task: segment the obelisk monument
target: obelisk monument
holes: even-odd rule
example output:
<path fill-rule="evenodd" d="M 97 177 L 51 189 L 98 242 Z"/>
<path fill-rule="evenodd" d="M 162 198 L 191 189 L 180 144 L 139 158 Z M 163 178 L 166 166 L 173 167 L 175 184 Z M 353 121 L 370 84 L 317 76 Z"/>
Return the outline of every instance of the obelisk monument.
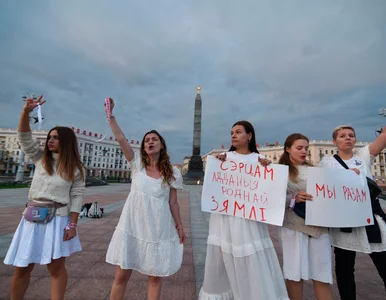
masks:
<path fill-rule="evenodd" d="M 201 123 L 202 109 L 201 88 L 200 86 L 196 86 L 197 94 L 195 99 L 194 120 L 193 143 L 193 150 L 191 158 L 188 167 L 188 171 L 185 177 L 186 181 L 192 180 L 196 181 L 198 180 L 202 180 L 204 176 L 203 165 L 202 159 L 200 154 L 201 142 Z"/>

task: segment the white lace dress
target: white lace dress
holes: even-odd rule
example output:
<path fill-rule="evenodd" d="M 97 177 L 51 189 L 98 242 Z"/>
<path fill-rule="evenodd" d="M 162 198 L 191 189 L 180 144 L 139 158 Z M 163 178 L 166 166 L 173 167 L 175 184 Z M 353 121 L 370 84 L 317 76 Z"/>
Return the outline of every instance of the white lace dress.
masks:
<path fill-rule="evenodd" d="M 382 243 L 369 243 L 365 227 L 360 227 L 352 228 L 352 233 L 341 232 L 339 228 L 330 228 L 331 242 L 333 246 L 343 249 L 348 250 L 366 253 L 379 252 L 386 251 L 386 223 L 380 216 L 376 215 L 375 216 L 380 227 Z M 371 168 L 372 159 L 368 146 L 361 148 L 350 160 L 343 160 L 349 168 L 357 168 L 360 172 L 360 176 L 366 176 L 372 179 Z M 340 168 L 344 168 L 334 157 L 324 157 L 320 163 L 320 167 Z"/>
<path fill-rule="evenodd" d="M 170 188 L 182 189 L 182 177 L 178 169 L 173 167 L 175 180 L 171 182 L 171 186 L 162 183 L 163 178 L 157 179 L 147 176 L 146 171 L 142 166 L 140 155 L 136 154 L 134 159 L 130 163 L 132 175 L 132 180 L 131 191 L 123 208 L 121 216 L 110 243 L 106 257 L 106 262 L 119 266 L 123 269 L 134 269 L 145 275 L 162 277 L 171 275 L 177 272 L 181 267 L 183 255 L 183 246 L 179 241 L 179 237 L 175 228 L 175 222 L 170 211 L 169 202 Z"/>
<path fill-rule="evenodd" d="M 287 293 L 283 276 L 275 250 L 269 234 L 267 224 L 249 220 L 243 218 L 217 214 L 211 214 L 209 228 L 209 234 L 207 242 L 207 249 L 204 280 L 202 288 L 199 295 L 199 300 L 227 300 L 231 299 L 244 300 L 270 300 L 289 299 Z M 234 152 L 227 152 L 227 159 L 233 158 L 246 160 L 256 163 L 260 155 L 255 153 L 247 155 L 241 155 Z"/>

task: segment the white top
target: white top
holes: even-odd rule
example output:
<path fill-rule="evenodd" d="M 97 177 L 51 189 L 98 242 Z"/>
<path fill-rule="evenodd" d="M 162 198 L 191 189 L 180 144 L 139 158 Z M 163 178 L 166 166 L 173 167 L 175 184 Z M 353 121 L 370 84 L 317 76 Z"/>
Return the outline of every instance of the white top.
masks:
<path fill-rule="evenodd" d="M 386 225 L 382 218 L 376 215 L 375 217 L 377 220 L 381 231 L 382 243 L 369 243 L 365 227 L 358 227 L 352 228 L 352 233 L 341 232 L 339 228 L 330 228 L 331 241 L 332 245 L 343 249 L 366 253 L 386 251 Z M 371 166 L 373 158 L 370 154 L 369 145 L 358 150 L 350 160 L 343 160 L 349 168 L 357 168 L 360 172 L 360 176 L 365 176 L 373 179 L 371 172 Z M 319 165 L 322 167 L 337 168 L 345 169 L 334 157 L 324 156 Z"/>
<path fill-rule="evenodd" d="M 35 140 L 32 139 L 32 131 L 28 132 L 18 132 L 18 137 L 22 150 L 31 158 L 35 165 L 35 170 L 34 175 L 29 192 L 28 199 L 30 200 L 42 198 L 68 205 L 65 207 L 59 208 L 57 211 L 59 215 L 65 215 L 69 213 L 67 211 L 79 213 L 81 209 L 85 188 L 85 183 L 81 178 L 80 171 L 76 169 L 74 182 L 63 179 L 56 171 L 56 164 L 54 164 L 53 169 L 54 173 L 51 177 L 45 170 L 42 164 L 42 159 L 43 151 Z M 59 154 L 53 153 L 53 157 L 56 162 Z"/>

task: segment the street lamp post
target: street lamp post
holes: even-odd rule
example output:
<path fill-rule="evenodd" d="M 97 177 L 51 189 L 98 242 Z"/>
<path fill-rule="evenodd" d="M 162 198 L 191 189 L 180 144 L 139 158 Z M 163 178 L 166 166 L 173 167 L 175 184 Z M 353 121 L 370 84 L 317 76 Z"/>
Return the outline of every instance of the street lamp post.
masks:
<path fill-rule="evenodd" d="M 18 166 L 15 180 L 16 182 L 19 181 L 23 181 L 24 177 L 24 151 L 21 151 L 20 157 L 18 162 Z"/>
<path fill-rule="evenodd" d="M 7 161 L 6 170 L 5 173 L 7 177 L 9 175 L 10 161 L 9 152 L 7 155 Z"/>

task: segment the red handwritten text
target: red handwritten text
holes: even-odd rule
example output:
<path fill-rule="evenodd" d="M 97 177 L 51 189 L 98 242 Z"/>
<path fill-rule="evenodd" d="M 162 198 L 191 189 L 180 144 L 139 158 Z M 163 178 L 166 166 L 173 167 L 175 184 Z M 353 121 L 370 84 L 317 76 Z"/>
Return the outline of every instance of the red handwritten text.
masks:
<path fill-rule="evenodd" d="M 234 201 L 232 207 L 231 215 L 246 218 L 257 221 L 264 222 L 266 221 L 265 216 L 265 212 L 266 208 L 257 208 L 253 205 L 244 204 L 246 203 L 241 204 L 237 201 Z M 211 209 L 211 211 L 219 211 L 217 212 L 228 214 L 229 208 L 229 201 L 228 199 L 224 201 L 223 202 L 221 206 L 219 205 L 218 200 L 217 202 L 213 196 L 211 201 L 215 203 L 214 208 Z"/>
<path fill-rule="evenodd" d="M 323 198 L 327 198 L 331 199 L 332 198 L 336 199 L 336 191 L 335 186 L 332 186 L 332 188 L 327 185 L 324 185 L 324 184 L 320 186 L 317 184 L 316 185 L 316 196 L 318 197 L 320 192 L 321 194 L 322 192 Z"/>
<path fill-rule="evenodd" d="M 367 200 L 367 194 L 365 190 L 356 188 L 352 188 L 344 186 L 342 187 L 345 200 L 351 200 L 357 202 L 366 202 Z"/>
<path fill-rule="evenodd" d="M 262 167 L 259 165 L 251 164 L 240 162 L 236 162 L 232 160 L 225 160 L 227 161 L 223 161 L 220 165 L 221 170 L 226 171 L 237 172 L 241 174 L 245 174 L 250 175 L 253 177 L 263 178 L 264 180 L 268 179 L 272 181 L 274 180 L 274 169 L 266 167 Z M 260 169 L 260 168 L 264 168 L 263 174 Z"/>

